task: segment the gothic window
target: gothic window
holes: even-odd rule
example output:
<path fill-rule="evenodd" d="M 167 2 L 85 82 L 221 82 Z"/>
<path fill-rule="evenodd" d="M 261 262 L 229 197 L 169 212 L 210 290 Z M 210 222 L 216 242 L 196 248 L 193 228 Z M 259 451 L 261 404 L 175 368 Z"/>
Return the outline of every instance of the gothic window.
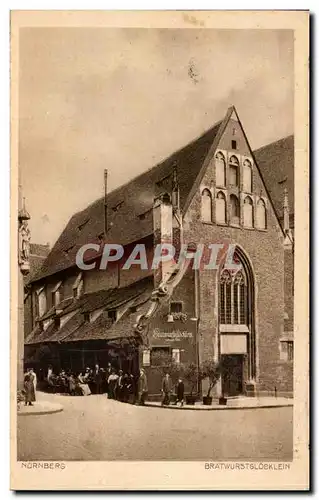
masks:
<path fill-rule="evenodd" d="M 240 221 L 240 207 L 238 198 L 234 195 L 230 195 L 230 223 L 232 224 L 239 225 Z"/>
<path fill-rule="evenodd" d="M 256 375 L 256 349 L 255 326 L 254 295 L 254 283 L 252 271 L 248 258 L 240 248 L 236 248 L 233 259 L 234 263 L 240 264 L 240 268 L 236 270 L 229 269 L 225 266 L 221 271 L 218 284 L 218 299 L 219 327 L 220 335 L 234 335 L 237 333 L 241 335 L 245 335 L 247 342 L 246 346 L 247 350 L 247 371 L 249 379 L 254 379 Z"/>
<path fill-rule="evenodd" d="M 201 199 L 202 207 L 202 220 L 206 222 L 212 222 L 212 197 L 210 192 L 207 188 L 202 191 L 202 201 Z"/>
<path fill-rule="evenodd" d="M 250 161 L 246 159 L 243 163 L 243 190 L 246 192 L 251 193 L 252 191 L 252 166 Z"/>
<path fill-rule="evenodd" d="M 215 159 L 216 173 L 216 185 L 221 187 L 225 187 L 226 183 L 226 164 L 224 156 L 220 151 L 216 155 Z"/>
<path fill-rule="evenodd" d="M 238 325 L 243 324 L 247 324 L 247 284 L 243 273 L 239 270 L 233 277 L 228 271 L 224 270 L 221 275 L 219 286 L 219 320 L 221 324 L 233 324 Z"/>
<path fill-rule="evenodd" d="M 216 202 L 216 222 L 219 223 L 226 223 L 226 199 L 224 193 L 220 192 L 217 193 Z"/>
<path fill-rule="evenodd" d="M 232 186 L 237 187 L 239 184 L 239 162 L 236 156 L 231 156 L 229 162 L 229 185 Z"/>
<path fill-rule="evenodd" d="M 231 299 L 232 281 L 230 273 L 227 271 L 223 271 L 220 278 L 219 291 L 219 320 L 221 324 L 231 324 L 231 314 L 232 306 Z"/>
<path fill-rule="evenodd" d="M 259 201 L 258 199 L 256 210 L 256 221 L 258 229 L 266 229 L 267 220 L 266 219 L 266 208 L 265 203 L 261 198 Z"/>
<path fill-rule="evenodd" d="M 244 226 L 250 228 L 254 227 L 253 226 L 253 203 L 252 199 L 248 196 L 244 199 L 243 213 L 244 217 Z"/>

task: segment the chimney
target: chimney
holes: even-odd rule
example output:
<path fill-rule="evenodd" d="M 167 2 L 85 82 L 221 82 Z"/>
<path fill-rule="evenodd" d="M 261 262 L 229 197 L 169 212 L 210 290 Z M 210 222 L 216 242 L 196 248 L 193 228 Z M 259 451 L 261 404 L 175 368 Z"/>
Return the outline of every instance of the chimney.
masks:
<path fill-rule="evenodd" d="M 173 223 L 173 244 L 175 248 L 175 259 L 178 260 L 181 246 L 182 244 L 182 235 L 183 231 L 182 222 L 182 218 L 180 208 L 180 195 L 178 179 L 177 174 L 177 166 L 176 161 L 173 166 L 172 194 Z"/>
<path fill-rule="evenodd" d="M 164 193 L 154 200 L 153 213 L 154 244 L 154 252 L 157 245 L 167 244 L 172 245 L 173 243 L 173 209 L 170 196 L 168 193 Z M 159 263 L 158 269 L 154 269 L 154 281 L 155 287 L 168 277 L 171 271 L 172 263 L 168 261 Z"/>
<path fill-rule="evenodd" d="M 106 242 L 106 238 L 108 226 L 107 213 L 108 208 L 107 203 L 107 187 L 108 171 L 106 168 L 104 171 L 104 238 Z"/>

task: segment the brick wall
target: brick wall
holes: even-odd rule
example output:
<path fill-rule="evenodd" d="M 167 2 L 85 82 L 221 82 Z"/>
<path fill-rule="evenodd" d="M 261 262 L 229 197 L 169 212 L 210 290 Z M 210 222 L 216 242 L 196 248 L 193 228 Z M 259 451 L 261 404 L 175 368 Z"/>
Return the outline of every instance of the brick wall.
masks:
<path fill-rule="evenodd" d="M 184 229 L 184 235 L 185 241 L 195 241 L 199 243 L 232 243 L 240 246 L 250 260 L 255 281 L 255 320 L 257 355 L 257 377 L 260 389 L 269 390 L 277 383 L 278 389 L 287 390 L 292 390 L 292 371 L 279 360 L 279 340 L 283 331 L 284 305 L 284 261 L 283 238 L 280 228 L 268 199 L 267 208 L 267 230 L 248 229 L 219 225 L 214 222 L 205 224 L 201 220 L 201 188 L 199 188 L 194 197 L 189 207 L 185 218 Z M 200 328 L 200 358 L 204 359 L 216 352 L 218 335 L 218 317 L 217 272 L 212 270 L 202 271 L 200 273 L 200 301 L 201 305 Z M 230 150 L 230 141 L 235 137 L 237 141 L 237 154 L 250 156 L 250 152 L 240 128 L 238 122 L 231 120 L 219 144 L 219 149 Z M 214 190 L 215 174 L 214 161 L 209 164 L 200 186 L 208 186 L 212 188 L 214 205 Z M 257 169 L 254 164 L 253 171 L 253 195 L 266 197 L 266 193 Z M 237 130 L 233 137 L 233 128 Z"/>

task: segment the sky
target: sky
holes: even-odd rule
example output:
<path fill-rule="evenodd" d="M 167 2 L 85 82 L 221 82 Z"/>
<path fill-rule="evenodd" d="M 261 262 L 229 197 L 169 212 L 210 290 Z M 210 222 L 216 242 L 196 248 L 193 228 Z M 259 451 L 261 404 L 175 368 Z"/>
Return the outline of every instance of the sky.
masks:
<path fill-rule="evenodd" d="M 228 107 L 234 104 L 253 150 L 293 133 L 293 31 L 287 30 L 145 29 L 141 28 L 21 28 L 20 33 L 19 66 L 19 156 L 20 182 L 31 219 L 29 224 L 33 242 L 53 245 L 72 215 L 103 195 L 103 171 L 107 167 L 109 190 L 117 187 L 154 165 L 204 132 L 225 115 Z"/>

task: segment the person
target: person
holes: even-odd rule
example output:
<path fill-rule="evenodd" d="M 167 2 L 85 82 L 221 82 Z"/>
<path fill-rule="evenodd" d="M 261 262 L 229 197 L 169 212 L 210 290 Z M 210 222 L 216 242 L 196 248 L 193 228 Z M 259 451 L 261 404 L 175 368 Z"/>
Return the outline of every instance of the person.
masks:
<path fill-rule="evenodd" d="M 101 394 L 102 392 L 102 372 L 98 364 L 96 364 L 94 369 L 93 376 L 94 381 L 95 389 L 96 394 Z"/>
<path fill-rule="evenodd" d="M 52 389 L 54 388 L 54 377 L 52 365 L 48 365 L 48 368 L 47 377 L 46 377 L 49 388 Z"/>
<path fill-rule="evenodd" d="M 184 383 L 182 379 L 180 378 L 179 377 L 176 387 L 176 400 L 175 405 L 176 403 L 176 406 L 179 401 L 182 407 L 184 403 Z"/>
<path fill-rule="evenodd" d="M 140 405 L 144 405 L 148 390 L 147 378 L 144 369 L 141 369 L 140 372 L 138 383 L 138 404 Z"/>
<path fill-rule="evenodd" d="M 121 370 L 119 370 L 119 374 L 117 383 L 116 394 L 116 399 L 120 401 L 122 401 L 123 395 L 123 371 Z"/>
<path fill-rule="evenodd" d="M 69 381 L 69 391 L 70 395 L 76 395 L 76 381 L 74 376 L 72 372 L 69 376 L 68 383 Z"/>
<path fill-rule="evenodd" d="M 83 397 L 84 396 L 87 396 L 91 394 L 91 391 L 88 384 L 87 383 L 87 378 L 81 371 L 78 376 L 79 386 L 82 392 Z"/>
<path fill-rule="evenodd" d="M 33 376 L 34 389 L 34 393 L 36 394 L 37 386 L 37 376 L 33 368 L 30 368 L 30 372 Z"/>
<path fill-rule="evenodd" d="M 33 402 L 36 400 L 34 388 L 34 376 L 30 368 L 25 375 L 24 378 L 25 401 L 25 405 L 33 406 Z"/>
<path fill-rule="evenodd" d="M 118 376 L 115 371 L 116 370 L 113 370 L 108 378 L 108 398 L 111 399 L 116 399 L 117 391 Z"/>
<path fill-rule="evenodd" d="M 128 390 L 128 400 L 133 404 L 137 403 L 136 402 L 136 382 L 135 378 L 133 374 L 129 374 L 128 377 L 127 392 Z"/>
<path fill-rule="evenodd" d="M 104 371 L 105 386 L 104 390 L 107 394 L 109 393 L 108 384 L 108 379 L 112 372 L 112 367 L 110 362 L 108 362 L 106 369 Z"/>
<path fill-rule="evenodd" d="M 123 385 L 122 396 L 122 401 L 127 403 L 129 399 L 129 392 L 130 378 L 127 372 L 125 372 L 123 376 L 122 387 Z"/>
<path fill-rule="evenodd" d="M 166 373 L 162 381 L 162 395 L 163 393 L 162 401 L 161 405 L 163 406 L 165 405 L 169 405 L 170 401 L 170 398 L 172 390 L 172 381 L 170 376 L 169 373 Z"/>

